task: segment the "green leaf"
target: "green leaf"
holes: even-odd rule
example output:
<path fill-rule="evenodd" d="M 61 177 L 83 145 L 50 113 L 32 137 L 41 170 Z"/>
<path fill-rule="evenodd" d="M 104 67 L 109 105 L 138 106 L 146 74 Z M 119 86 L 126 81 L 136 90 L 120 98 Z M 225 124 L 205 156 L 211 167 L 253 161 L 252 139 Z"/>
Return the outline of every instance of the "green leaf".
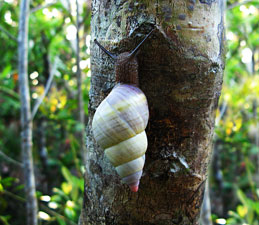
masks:
<path fill-rule="evenodd" d="M 72 184 L 64 182 L 61 184 L 61 187 L 63 191 L 66 195 L 69 195 L 72 190 Z"/>
<path fill-rule="evenodd" d="M 240 217 L 244 218 L 248 212 L 248 211 L 247 207 L 246 207 L 242 205 L 238 205 L 237 208 L 237 213 L 238 213 Z"/>
<path fill-rule="evenodd" d="M 251 208 L 248 210 L 247 219 L 248 223 L 251 224 L 253 223 L 254 217 L 254 213 L 252 209 Z"/>
<path fill-rule="evenodd" d="M 73 184 L 72 174 L 70 172 L 66 167 L 62 166 L 61 170 L 63 175 L 67 181 L 68 182 L 72 184 Z"/>
<path fill-rule="evenodd" d="M 14 190 L 17 191 L 24 189 L 24 184 L 19 184 L 21 185 L 16 186 Z"/>
<path fill-rule="evenodd" d="M 0 74 L 0 79 L 3 79 L 7 77 L 7 76 L 11 71 L 11 65 L 7 65 L 4 69 Z"/>
<path fill-rule="evenodd" d="M 4 186 L 9 187 L 7 186 L 12 186 L 13 184 L 17 179 L 13 177 L 9 177 L 2 179 L 1 182 Z"/>
<path fill-rule="evenodd" d="M 58 196 L 62 197 L 67 200 L 70 198 L 63 192 L 63 191 L 58 188 L 54 188 L 53 190 L 55 194 L 56 193 L 57 194 L 53 196 Z M 55 199 L 52 199 L 52 201 L 55 201 Z"/>
<path fill-rule="evenodd" d="M 0 194 L 3 190 L 4 192 L 4 188 L 2 184 L 0 182 Z"/>
<path fill-rule="evenodd" d="M 238 189 L 237 193 L 238 197 L 242 204 L 246 206 L 247 207 L 249 207 L 247 200 L 247 198 L 241 189 Z"/>
<path fill-rule="evenodd" d="M 253 202 L 253 208 L 259 217 L 259 201 L 255 202 Z"/>
<path fill-rule="evenodd" d="M 0 214 L 0 221 L 2 221 L 4 225 L 10 225 L 8 222 L 8 221 L 10 218 L 10 216 L 1 216 Z"/>
<path fill-rule="evenodd" d="M 53 195 L 51 198 L 52 203 L 53 202 L 57 202 L 56 203 L 62 202 L 62 197 L 59 195 Z"/>
<path fill-rule="evenodd" d="M 38 191 L 36 191 L 36 195 L 38 199 L 40 196 L 42 196 L 42 192 Z"/>
<path fill-rule="evenodd" d="M 74 210 L 69 207 L 66 207 L 65 210 L 65 214 L 69 219 L 74 220 L 76 216 L 76 214 Z"/>
<path fill-rule="evenodd" d="M 56 218 L 59 224 L 60 225 L 66 225 L 66 222 L 60 218 L 58 217 Z"/>

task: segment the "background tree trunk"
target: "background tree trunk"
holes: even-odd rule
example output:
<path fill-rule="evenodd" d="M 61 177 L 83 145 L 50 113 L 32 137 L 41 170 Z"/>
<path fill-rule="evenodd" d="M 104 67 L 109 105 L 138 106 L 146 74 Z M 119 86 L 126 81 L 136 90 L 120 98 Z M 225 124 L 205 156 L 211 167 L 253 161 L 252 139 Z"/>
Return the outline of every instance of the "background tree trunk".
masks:
<path fill-rule="evenodd" d="M 150 119 L 146 130 L 149 142 L 143 176 L 141 180 L 139 192 L 133 194 L 126 185 L 121 184 L 119 177 L 105 156 L 103 150 L 99 148 L 93 138 L 91 123 L 96 108 L 114 86 L 114 63 L 93 43 L 91 50 L 91 64 L 92 74 L 89 109 L 89 122 L 87 128 L 87 159 L 85 179 L 86 183 L 84 203 L 80 223 L 81 224 L 197 224 L 206 181 L 208 164 L 211 157 L 211 146 L 214 124 L 214 113 L 220 94 L 224 64 L 223 60 L 224 54 L 223 41 L 224 37 L 223 20 L 223 0 L 190 0 L 182 1 L 174 0 L 124 1 L 92 0 L 92 40 L 96 39 L 109 50 L 117 54 L 133 49 L 154 26 L 156 30 L 142 48 L 138 56 L 139 64 L 140 87 L 146 95 L 149 103 Z"/>
<path fill-rule="evenodd" d="M 20 4 L 19 32 L 18 39 L 18 57 L 19 63 L 18 67 L 19 73 L 19 86 L 21 106 L 21 142 L 24 174 L 25 184 L 26 202 L 27 216 L 26 214 L 27 221 L 27 225 L 37 225 L 37 215 L 38 209 L 36 195 L 35 180 L 33 164 L 32 151 L 32 120 L 30 104 L 30 99 L 28 77 L 28 30 L 29 8 L 29 0 L 22 0 Z"/>
<path fill-rule="evenodd" d="M 76 35 L 76 59 L 77 69 L 76 73 L 77 79 L 77 89 L 78 109 L 78 121 L 82 128 L 78 133 L 79 138 L 80 152 L 82 157 L 83 163 L 86 163 L 85 154 L 85 131 L 84 127 L 85 121 L 85 116 L 83 100 L 82 85 L 82 75 L 80 65 L 80 48 L 79 46 L 80 42 L 79 33 L 80 29 L 80 25 L 79 16 L 80 18 L 79 11 L 79 4 L 78 0 L 76 0 L 76 8 L 77 6 L 76 13 L 76 26 L 77 30 Z"/>
<path fill-rule="evenodd" d="M 202 225 L 212 225 L 211 212 L 210 202 L 209 189 L 209 182 L 207 179 L 206 184 L 204 194 L 203 202 L 201 210 L 200 223 Z"/>

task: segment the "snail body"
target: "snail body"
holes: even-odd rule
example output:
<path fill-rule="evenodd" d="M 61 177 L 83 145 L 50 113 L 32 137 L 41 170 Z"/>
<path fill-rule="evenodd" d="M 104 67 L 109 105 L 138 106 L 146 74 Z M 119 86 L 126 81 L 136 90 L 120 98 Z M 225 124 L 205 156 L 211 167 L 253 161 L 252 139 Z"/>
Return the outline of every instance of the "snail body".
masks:
<path fill-rule="evenodd" d="M 123 53 L 116 57 L 114 56 L 105 49 L 96 41 L 95 41 L 104 52 L 116 60 L 116 80 L 119 82 L 97 108 L 93 118 L 92 127 L 94 137 L 96 141 L 104 151 L 106 156 L 114 167 L 124 183 L 128 185 L 133 192 L 137 192 L 145 161 L 145 153 L 147 149 L 148 143 L 145 129 L 147 125 L 149 116 L 148 104 L 145 94 L 137 87 L 138 83 L 138 66 L 135 55 L 141 45 L 151 33 L 151 31 L 142 42 L 137 47 L 132 53 Z"/>

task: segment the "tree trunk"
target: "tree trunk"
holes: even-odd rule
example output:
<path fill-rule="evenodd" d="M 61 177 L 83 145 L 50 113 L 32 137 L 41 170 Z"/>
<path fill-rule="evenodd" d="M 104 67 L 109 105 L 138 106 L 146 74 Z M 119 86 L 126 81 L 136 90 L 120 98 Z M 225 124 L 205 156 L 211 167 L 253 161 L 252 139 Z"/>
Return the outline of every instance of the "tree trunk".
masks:
<path fill-rule="evenodd" d="M 77 89 L 78 109 L 78 121 L 79 123 L 82 127 L 78 133 L 79 138 L 80 152 L 82 157 L 83 163 L 86 163 L 85 154 L 85 129 L 83 128 L 85 123 L 85 117 L 83 101 L 82 84 L 82 75 L 80 65 L 80 48 L 79 46 L 80 42 L 79 33 L 80 29 L 80 25 L 79 16 L 80 18 L 79 12 L 79 8 L 80 6 L 78 0 L 76 0 L 76 8 L 77 6 L 76 15 L 76 26 L 77 30 L 76 35 L 76 55 L 77 73 L 76 71 L 77 79 Z"/>
<path fill-rule="evenodd" d="M 31 118 L 30 97 L 29 93 L 28 72 L 28 30 L 29 8 L 29 0 L 22 0 L 20 7 L 19 29 L 18 42 L 19 46 L 18 50 L 19 68 L 19 84 L 21 107 L 21 143 L 23 159 L 23 164 L 25 184 L 26 203 L 27 213 L 27 225 L 37 225 L 37 213 L 38 209 L 37 204 L 35 183 L 35 179 L 33 167 L 32 148 L 32 122 Z"/>
<path fill-rule="evenodd" d="M 95 142 L 92 135 L 92 118 L 97 107 L 115 84 L 114 73 L 114 61 L 109 58 L 93 43 L 91 49 L 91 65 L 92 73 L 89 108 L 89 122 L 87 128 L 87 159 L 85 179 L 85 195 L 80 224 L 198 224 L 199 215 L 207 176 L 208 165 L 211 157 L 211 147 L 214 125 L 214 114 L 220 94 L 224 64 L 223 60 L 224 54 L 223 41 L 224 37 L 223 20 L 223 0 L 180 1 L 176 0 L 122 1 L 92 0 L 92 40 L 97 39 L 104 47 L 117 55 L 123 52 L 133 50 L 151 29 L 155 28 L 154 32 L 142 47 L 138 57 L 140 87 L 147 97 L 149 105 L 150 115 L 149 123 L 146 129 L 149 143 L 146 155 L 146 161 L 139 191 L 135 193 L 130 192 L 127 186 L 121 183 L 119 177 L 105 156 L 103 151 Z"/>
<path fill-rule="evenodd" d="M 209 189 L 209 183 L 207 179 L 204 193 L 203 205 L 202 203 L 201 214 L 200 219 L 201 225 L 212 225 L 211 212 L 210 202 Z"/>

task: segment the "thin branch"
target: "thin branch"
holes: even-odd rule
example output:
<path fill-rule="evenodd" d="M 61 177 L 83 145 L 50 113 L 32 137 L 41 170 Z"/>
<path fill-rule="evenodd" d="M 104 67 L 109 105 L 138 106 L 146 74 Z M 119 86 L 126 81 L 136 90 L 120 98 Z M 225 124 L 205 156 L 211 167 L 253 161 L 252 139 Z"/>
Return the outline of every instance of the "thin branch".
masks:
<path fill-rule="evenodd" d="M 19 167 L 23 167 L 23 164 L 11 158 L 3 152 L 0 150 L 0 157 L 4 158 L 5 160 Z"/>
<path fill-rule="evenodd" d="M 38 99 L 34 106 L 32 111 L 32 115 L 30 120 L 31 122 L 34 118 L 39 108 L 48 92 L 51 86 L 52 80 L 53 80 L 56 69 L 56 63 L 55 61 L 51 70 L 49 78 L 48 78 L 44 92 Z"/>
<path fill-rule="evenodd" d="M 20 98 L 18 94 L 14 91 L 13 90 L 8 88 L 4 86 L 0 86 L 0 92 L 4 93 L 4 94 L 8 95 L 13 98 L 17 100 L 20 100 Z"/>
<path fill-rule="evenodd" d="M 227 7 L 227 10 L 230 10 L 234 8 L 248 3 L 254 1 L 252 0 L 245 0 L 241 2 L 236 2 L 232 4 Z"/>
<path fill-rule="evenodd" d="M 223 117 L 227 109 L 227 103 L 225 100 L 222 105 L 222 107 L 220 111 L 220 115 L 215 119 L 215 126 L 218 126 L 219 124 L 219 123 Z"/>
<path fill-rule="evenodd" d="M 17 38 L 9 32 L 6 30 L 0 25 L 0 31 L 2 31 L 4 33 L 10 38 L 16 42 L 17 42 Z"/>
<path fill-rule="evenodd" d="M 37 6 L 29 11 L 31 12 L 32 13 L 33 13 L 39 10 L 41 10 L 45 8 L 47 8 L 57 3 L 59 1 L 55 0 L 57 1 L 54 1 L 50 3 L 45 4 Z"/>
<path fill-rule="evenodd" d="M 24 198 L 12 193 L 13 192 L 10 192 L 6 190 L 4 190 L 3 193 L 17 200 L 22 202 L 26 202 L 26 200 Z"/>

